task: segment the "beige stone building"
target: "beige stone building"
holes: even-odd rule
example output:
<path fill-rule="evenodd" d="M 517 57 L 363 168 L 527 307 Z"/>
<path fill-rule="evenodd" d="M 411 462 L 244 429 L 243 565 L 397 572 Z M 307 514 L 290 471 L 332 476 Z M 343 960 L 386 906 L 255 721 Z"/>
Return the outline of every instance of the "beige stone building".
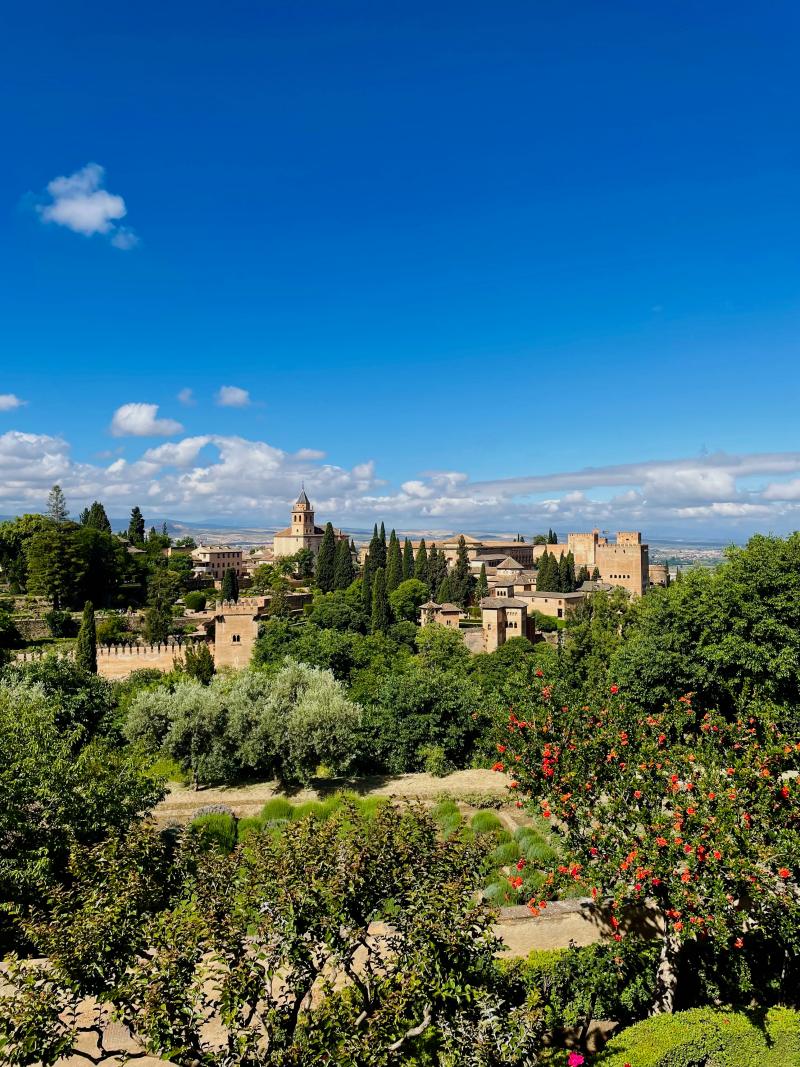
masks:
<path fill-rule="evenodd" d="M 201 545 L 190 552 L 195 572 L 199 575 L 211 576 L 215 582 L 221 581 L 226 570 L 233 569 L 239 578 L 243 575 L 243 551 L 228 545 L 210 546 Z"/>
<path fill-rule="evenodd" d="M 277 532 L 274 536 L 272 550 L 275 559 L 296 554 L 300 550 L 307 549 L 317 555 L 324 535 L 324 528 L 315 524 L 315 513 L 303 488 L 299 497 L 292 509 L 290 526 Z M 348 535 L 337 528 L 334 532 L 337 541 L 348 540 Z"/>
<path fill-rule="evenodd" d="M 511 597 L 484 597 L 480 603 L 483 632 L 483 647 L 486 652 L 493 652 L 508 640 L 517 637 L 526 637 L 533 641 L 535 633 L 533 622 L 528 616 L 528 610 L 526 601 Z"/>
<path fill-rule="evenodd" d="M 442 625 L 452 629 L 458 629 L 461 619 L 466 614 L 458 605 L 451 603 L 438 604 L 432 600 L 420 606 L 420 626 L 425 626 L 435 624 Z"/>
<path fill-rule="evenodd" d="M 530 611 L 537 611 L 545 615 L 559 619 L 565 619 L 581 603 L 586 599 L 586 593 L 579 590 L 571 593 L 552 592 L 520 591 L 515 595 L 527 604 Z"/>

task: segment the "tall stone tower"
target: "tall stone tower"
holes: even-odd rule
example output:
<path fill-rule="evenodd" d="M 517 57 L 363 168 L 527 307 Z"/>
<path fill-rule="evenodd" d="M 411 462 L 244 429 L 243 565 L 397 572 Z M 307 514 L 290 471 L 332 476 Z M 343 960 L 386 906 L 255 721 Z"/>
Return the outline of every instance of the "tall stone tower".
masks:
<path fill-rule="evenodd" d="M 304 538 L 304 547 L 308 547 L 306 538 L 313 538 L 315 531 L 314 512 L 307 496 L 303 488 L 292 510 L 292 519 L 291 532 L 293 536 Z"/>

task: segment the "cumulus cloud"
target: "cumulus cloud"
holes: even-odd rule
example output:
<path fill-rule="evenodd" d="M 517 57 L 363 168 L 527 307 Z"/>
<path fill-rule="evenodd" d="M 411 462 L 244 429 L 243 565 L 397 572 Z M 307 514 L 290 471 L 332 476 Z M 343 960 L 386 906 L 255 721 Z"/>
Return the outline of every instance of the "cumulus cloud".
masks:
<path fill-rule="evenodd" d="M 219 406 L 230 407 L 244 407 L 250 405 L 250 396 L 248 391 L 239 387 L 230 385 L 224 385 L 218 391 L 216 395 L 216 402 Z"/>
<path fill-rule="evenodd" d="M 55 177 L 46 188 L 51 201 L 36 207 L 42 221 L 59 225 L 85 236 L 99 234 L 108 236 L 111 244 L 123 250 L 132 249 L 138 242 L 138 238 L 130 228 L 117 224 L 128 213 L 123 196 L 111 193 L 104 188 L 105 170 L 98 164 L 91 162 L 71 175 Z"/>
<path fill-rule="evenodd" d="M 26 404 L 28 402 L 21 399 L 14 394 L 0 394 L 0 412 L 8 411 L 16 409 Z"/>
<path fill-rule="evenodd" d="M 134 402 L 121 405 L 114 413 L 111 424 L 111 433 L 115 436 L 171 436 L 182 432 L 183 426 L 175 420 L 157 417 L 159 408 L 157 404 Z"/>
<path fill-rule="evenodd" d="M 186 387 L 179 391 L 177 398 L 180 403 L 186 406 L 193 405 L 195 402 L 192 388 Z"/>
<path fill-rule="evenodd" d="M 474 481 L 463 471 L 411 472 L 397 487 L 380 478 L 371 459 L 346 468 L 332 463 L 316 450 L 304 448 L 289 453 L 265 441 L 215 434 L 188 436 L 143 448 L 137 456 L 109 456 L 106 462 L 83 463 L 72 460 L 68 443 L 58 437 L 11 431 L 0 436 L 0 512 L 43 509 L 49 487 L 56 481 L 64 488 L 74 512 L 93 499 L 102 499 L 115 518 L 125 515 L 136 502 L 174 518 L 234 521 L 256 527 L 282 524 L 303 480 L 319 515 L 348 528 L 368 530 L 380 518 L 403 530 L 531 535 L 551 526 L 565 533 L 571 530 L 640 528 L 649 536 L 741 536 L 755 530 L 788 530 L 797 527 L 800 516 L 800 453 L 717 455 L 618 465 L 491 481 Z M 119 431 L 131 436 L 177 433 L 173 420 L 158 418 L 158 405 L 137 404 L 120 407 L 114 418 Z"/>

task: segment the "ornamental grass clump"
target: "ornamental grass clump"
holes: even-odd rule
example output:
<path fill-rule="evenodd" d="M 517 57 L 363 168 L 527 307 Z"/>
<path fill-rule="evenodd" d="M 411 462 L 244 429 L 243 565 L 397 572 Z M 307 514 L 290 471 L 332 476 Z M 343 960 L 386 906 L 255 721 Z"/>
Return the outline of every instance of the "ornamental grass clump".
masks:
<path fill-rule="evenodd" d="M 206 847 L 219 849 L 225 852 L 231 852 L 237 846 L 237 825 L 235 816 L 223 813 L 211 813 L 196 817 L 189 825 L 189 832 L 198 836 Z"/>

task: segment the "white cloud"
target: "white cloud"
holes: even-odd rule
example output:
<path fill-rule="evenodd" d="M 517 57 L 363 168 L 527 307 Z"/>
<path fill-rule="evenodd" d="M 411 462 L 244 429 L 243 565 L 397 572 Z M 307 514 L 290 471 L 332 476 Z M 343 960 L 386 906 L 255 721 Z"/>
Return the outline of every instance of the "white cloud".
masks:
<path fill-rule="evenodd" d="M 183 426 L 175 420 L 158 418 L 158 405 L 138 402 L 124 404 L 118 408 L 113 415 L 111 426 L 111 433 L 115 436 L 170 436 L 182 432 Z"/>
<path fill-rule="evenodd" d="M 216 403 L 221 406 L 228 407 L 244 407 L 250 405 L 250 396 L 248 391 L 236 386 L 225 385 L 220 388 L 216 395 Z"/>
<path fill-rule="evenodd" d="M 0 412 L 14 410 L 26 404 L 28 402 L 21 399 L 14 394 L 0 394 Z"/>
<path fill-rule="evenodd" d="M 43 509 L 49 487 L 56 481 L 65 489 L 73 514 L 93 499 L 101 499 L 115 519 L 126 515 L 134 503 L 146 504 L 151 513 L 179 518 L 242 522 L 251 527 L 282 525 L 303 481 L 320 517 L 354 529 L 370 529 L 375 519 L 405 529 L 530 535 L 553 526 L 559 531 L 638 528 L 650 539 L 671 533 L 680 536 L 742 536 L 756 529 L 784 531 L 800 526 L 800 453 L 720 455 L 627 464 L 521 478 L 476 482 L 459 470 L 413 474 L 399 485 L 389 485 L 377 475 L 374 463 L 368 459 L 349 468 L 338 466 L 309 448 L 289 453 L 264 441 L 212 434 L 187 436 L 140 449 L 137 456 L 119 456 L 85 463 L 72 460 L 68 443 L 57 437 L 11 431 L 0 435 L 0 513 Z M 120 430 L 132 436 L 176 432 L 173 420 L 159 419 L 157 404 L 124 405 L 114 416 Z M 668 492 L 672 473 L 674 492 Z"/>
<path fill-rule="evenodd" d="M 301 448 L 295 453 L 295 457 L 300 460 L 319 460 L 325 458 L 326 453 L 317 449 L 307 448 Z"/>
<path fill-rule="evenodd" d="M 195 402 L 192 388 L 186 387 L 179 391 L 177 398 L 180 403 L 186 406 L 193 405 Z"/>
<path fill-rule="evenodd" d="M 43 221 L 60 225 L 85 236 L 98 234 L 107 235 L 114 246 L 124 250 L 132 249 L 138 242 L 138 238 L 130 228 L 116 225 L 128 213 L 123 197 L 111 193 L 103 187 L 105 172 L 103 167 L 95 163 L 89 163 L 71 175 L 57 177 L 48 183 L 47 192 L 51 197 L 50 203 L 39 205 L 37 209 Z"/>

